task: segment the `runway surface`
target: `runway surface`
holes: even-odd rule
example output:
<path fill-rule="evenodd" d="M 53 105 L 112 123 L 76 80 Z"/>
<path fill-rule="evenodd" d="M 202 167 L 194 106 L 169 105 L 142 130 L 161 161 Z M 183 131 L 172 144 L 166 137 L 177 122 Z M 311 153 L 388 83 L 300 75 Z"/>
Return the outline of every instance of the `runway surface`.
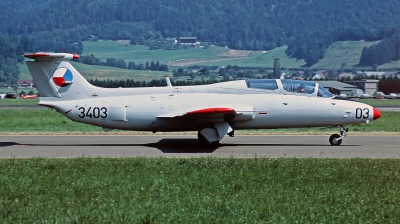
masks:
<path fill-rule="evenodd" d="M 44 136 L 23 136 L 11 135 L 9 136 L 0 136 L 0 158 L 21 158 L 42 157 L 57 158 L 92 157 L 205 157 L 203 156 L 244 158 L 265 157 L 272 158 L 281 157 L 322 158 L 400 158 L 400 136 L 349 136 L 344 139 L 341 146 L 330 146 L 328 142 L 329 136 L 278 136 L 274 135 L 264 136 L 244 135 L 224 138 L 218 147 L 207 148 L 199 144 L 195 135 L 129 135 L 119 136 L 115 135 L 75 136 L 48 135 Z"/>

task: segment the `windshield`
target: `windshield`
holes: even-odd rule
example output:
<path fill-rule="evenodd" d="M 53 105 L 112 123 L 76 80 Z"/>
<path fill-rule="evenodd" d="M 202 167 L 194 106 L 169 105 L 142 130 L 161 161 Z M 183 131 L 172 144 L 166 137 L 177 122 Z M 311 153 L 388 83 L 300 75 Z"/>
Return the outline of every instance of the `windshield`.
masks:
<path fill-rule="evenodd" d="M 310 94 L 314 93 L 316 84 L 312 82 L 310 82 L 299 80 L 290 80 L 282 79 L 281 82 L 285 91 L 289 93 Z"/>
<path fill-rule="evenodd" d="M 263 89 L 270 90 L 274 90 L 278 89 L 278 87 L 276 81 L 272 79 L 257 79 L 253 80 L 247 80 L 246 83 L 248 87 L 248 88 Z"/>
<path fill-rule="evenodd" d="M 327 98 L 331 98 L 335 96 L 323 87 L 320 84 L 318 87 L 318 91 L 317 96 L 320 97 Z"/>

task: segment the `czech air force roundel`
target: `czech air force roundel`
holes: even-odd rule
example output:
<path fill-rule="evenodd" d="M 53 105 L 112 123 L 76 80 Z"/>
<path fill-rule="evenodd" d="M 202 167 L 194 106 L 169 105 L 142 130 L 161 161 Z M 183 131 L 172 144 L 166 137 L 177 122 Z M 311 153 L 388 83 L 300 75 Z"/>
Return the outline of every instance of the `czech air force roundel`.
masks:
<path fill-rule="evenodd" d="M 72 73 L 69 69 L 65 68 L 59 68 L 54 72 L 53 76 L 53 80 L 55 84 L 61 87 L 64 87 L 69 85 L 72 83 L 73 77 Z"/>

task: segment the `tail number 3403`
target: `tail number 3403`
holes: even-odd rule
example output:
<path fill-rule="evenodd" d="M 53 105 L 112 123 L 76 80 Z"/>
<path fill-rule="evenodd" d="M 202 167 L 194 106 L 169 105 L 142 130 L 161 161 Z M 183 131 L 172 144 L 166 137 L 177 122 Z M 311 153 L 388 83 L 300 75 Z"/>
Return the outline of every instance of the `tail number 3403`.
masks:
<path fill-rule="evenodd" d="M 108 114 L 107 113 L 107 108 L 105 107 L 100 107 L 102 108 L 96 107 L 91 107 L 87 108 L 83 107 L 81 107 L 78 109 L 80 112 L 80 114 L 78 116 L 81 118 L 89 117 L 90 118 L 107 118 Z"/>

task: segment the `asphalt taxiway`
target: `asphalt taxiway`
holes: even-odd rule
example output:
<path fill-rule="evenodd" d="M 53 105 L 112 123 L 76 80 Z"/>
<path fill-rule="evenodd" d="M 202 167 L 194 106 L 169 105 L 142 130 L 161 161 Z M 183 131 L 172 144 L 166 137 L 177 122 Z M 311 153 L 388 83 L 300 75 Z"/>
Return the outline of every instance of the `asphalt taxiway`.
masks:
<path fill-rule="evenodd" d="M 349 136 L 344 139 L 341 146 L 330 146 L 328 142 L 329 136 L 271 135 L 240 135 L 233 138 L 225 137 L 218 146 L 206 147 L 198 143 L 196 136 L 192 135 L 89 135 L 78 136 L 62 135 L 43 135 L 39 136 L 13 135 L 0 136 L 0 158 L 30 158 L 34 157 L 53 158 L 98 157 L 202 157 L 206 156 L 217 157 L 233 157 L 241 158 L 264 157 L 272 158 L 283 157 L 314 158 L 400 158 L 400 135 L 378 136 L 374 135 L 362 136 Z"/>

